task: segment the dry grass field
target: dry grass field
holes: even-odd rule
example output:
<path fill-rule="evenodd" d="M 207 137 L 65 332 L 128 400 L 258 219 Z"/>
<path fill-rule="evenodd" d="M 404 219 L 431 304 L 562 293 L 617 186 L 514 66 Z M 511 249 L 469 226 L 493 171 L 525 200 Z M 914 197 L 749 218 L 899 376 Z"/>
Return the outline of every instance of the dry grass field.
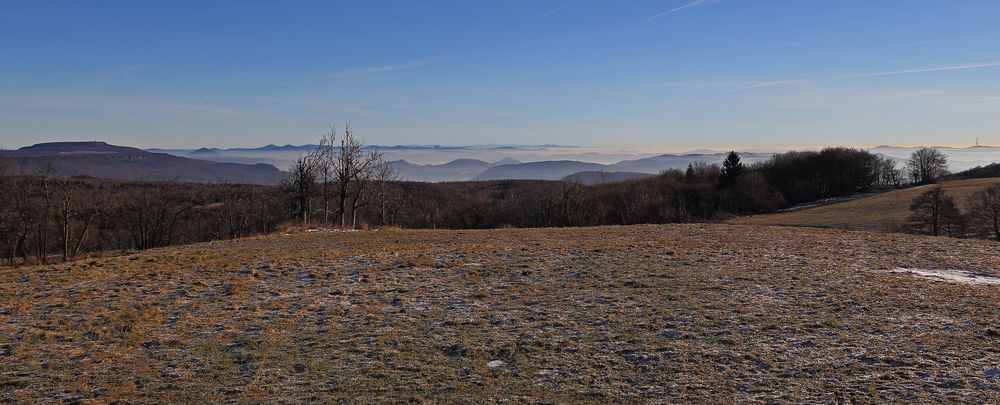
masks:
<path fill-rule="evenodd" d="M 1000 403 L 1000 285 L 958 283 L 892 271 L 900 268 L 972 271 L 984 282 L 1000 275 L 1000 246 L 994 242 L 801 228 L 724 225 L 679 225 L 526 230 L 313 232 L 194 245 L 47 267 L 0 269 L 0 401 L 7 402 L 405 402 L 663 402 L 921 402 Z"/>
<path fill-rule="evenodd" d="M 933 186 L 922 186 L 912 188 L 887 192 L 863 198 L 792 211 L 736 219 L 730 222 L 741 224 L 802 226 L 872 231 L 893 232 L 901 230 L 910 214 L 909 207 L 913 199 Z M 967 199 L 973 194 L 991 185 L 1000 183 L 1000 177 L 943 182 L 941 185 L 949 195 L 955 197 L 962 209 L 967 209 Z"/>

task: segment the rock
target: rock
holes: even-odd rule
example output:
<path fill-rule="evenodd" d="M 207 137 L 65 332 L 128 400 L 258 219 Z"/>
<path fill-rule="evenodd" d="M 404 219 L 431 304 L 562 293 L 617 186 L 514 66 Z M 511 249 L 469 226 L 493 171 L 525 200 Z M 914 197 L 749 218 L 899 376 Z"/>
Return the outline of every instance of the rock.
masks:
<path fill-rule="evenodd" d="M 487 367 L 491 369 L 496 369 L 504 366 L 505 364 L 503 361 L 499 360 L 494 360 L 487 363 Z"/>

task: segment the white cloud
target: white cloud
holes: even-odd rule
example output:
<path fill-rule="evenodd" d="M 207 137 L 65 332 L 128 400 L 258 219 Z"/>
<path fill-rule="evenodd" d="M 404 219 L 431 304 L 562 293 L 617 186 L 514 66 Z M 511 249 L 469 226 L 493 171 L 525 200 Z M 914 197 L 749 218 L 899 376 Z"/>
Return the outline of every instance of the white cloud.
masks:
<path fill-rule="evenodd" d="M 336 73 L 335 76 L 343 77 L 348 76 L 360 76 L 372 74 L 409 70 L 419 68 L 438 61 L 448 57 L 450 55 L 441 55 L 439 56 L 413 61 L 398 64 L 390 65 L 372 66 L 356 68 L 346 70 Z"/>
<path fill-rule="evenodd" d="M 688 9 L 705 6 L 717 3 L 722 0 L 695 0 L 695 1 L 688 3 L 670 10 L 648 17 L 647 20 L 652 20 L 656 19 L 681 11 Z"/>
<path fill-rule="evenodd" d="M 539 15 L 538 18 L 545 18 L 551 15 L 562 11 L 572 6 L 574 4 L 572 3 L 568 3 L 553 9 L 551 9 Z"/>
<path fill-rule="evenodd" d="M 872 77 L 887 76 L 911 74 L 961 70 L 988 68 L 996 67 L 1000 66 L 1000 63 L 980 63 L 978 64 L 962 64 L 920 68 L 904 70 L 890 71 L 852 75 L 851 77 Z"/>

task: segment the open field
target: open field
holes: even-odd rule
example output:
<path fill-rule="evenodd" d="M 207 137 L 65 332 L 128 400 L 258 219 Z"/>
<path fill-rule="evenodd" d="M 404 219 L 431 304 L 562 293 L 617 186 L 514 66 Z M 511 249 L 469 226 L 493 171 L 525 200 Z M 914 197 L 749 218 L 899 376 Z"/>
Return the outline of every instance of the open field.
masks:
<path fill-rule="evenodd" d="M 662 402 L 805 401 L 996 403 L 1000 397 L 1000 285 L 947 282 L 894 269 L 967 270 L 985 282 L 1000 277 L 1000 245 L 994 242 L 814 229 L 725 225 L 676 225 L 533 230 L 316 232 L 209 243 L 56 266 L 0 270 L 0 401 L 35 402 L 96 399 L 101 402 L 248 402 L 305 401 L 572 402 L 647 401 Z"/>
<path fill-rule="evenodd" d="M 730 222 L 741 224 L 803 226 L 857 230 L 892 232 L 901 230 L 910 214 L 909 207 L 913 199 L 935 185 L 929 185 L 887 192 L 863 198 L 792 211 L 736 219 Z M 1000 183 L 1000 178 L 984 178 L 980 179 L 961 180 L 944 182 L 940 184 L 947 193 L 955 198 L 963 210 L 968 208 L 967 200 L 973 194 L 991 185 Z"/>

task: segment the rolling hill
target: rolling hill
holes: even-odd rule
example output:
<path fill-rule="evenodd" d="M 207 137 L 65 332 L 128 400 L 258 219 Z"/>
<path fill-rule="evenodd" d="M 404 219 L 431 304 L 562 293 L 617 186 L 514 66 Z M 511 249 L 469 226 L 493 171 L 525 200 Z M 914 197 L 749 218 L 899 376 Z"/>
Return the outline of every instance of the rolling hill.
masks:
<path fill-rule="evenodd" d="M 689 164 L 698 162 L 713 163 L 719 163 L 725 159 L 726 154 L 722 153 L 714 154 L 667 154 L 632 160 L 625 160 L 611 164 L 602 164 L 568 160 L 544 161 L 495 166 L 488 169 L 475 177 L 475 180 L 533 179 L 542 180 L 558 180 L 580 172 L 620 172 L 656 174 L 668 169 L 685 169 Z M 773 154 L 759 153 L 739 153 L 746 164 L 768 159 Z"/>
<path fill-rule="evenodd" d="M 564 161 L 548 161 L 513 164 L 508 164 L 491 167 L 477 175 L 473 180 L 497 180 L 520 179 L 551 180 L 559 180 L 569 175 L 580 172 L 589 171 L 599 171 L 606 167 L 605 165 L 584 162 L 563 160 Z"/>
<path fill-rule="evenodd" d="M 201 244 L 56 265 L 0 270 L 0 393 L 5 402 L 190 403 L 276 403 L 305 401 L 320 403 L 475 403 L 507 400 L 522 403 L 991 403 L 1000 391 L 998 284 L 1000 244 L 984 241 L 795 228 L 718 225 L 672 225 L 529 230 L 309 232 Z M 978 277 L 952 277 L 957 269 L 977 273 Z"/>
<path fill-rule="evenodd" d="M 402 179 L 410 181 L 434 182 L 449 181 L 465 181 L 474 178 L 484 171 L 492 167 L 505 164 L 520 164 L 517 160 L 507 159 L 494 163 L 474 159 L 458 159 L 442 164 L 436 164 L 420 165 L 401 160 L 389 162 Z"/>
<path fill-rule="evenodd" d="M 738 224 L 803 226 L 857 230 L 894 232 L 902 229 L 910 213 L 909 208 L 911 200 L 935 185 L 928 185 L 893 191 L 822 205 L 772 214 L 740 218 L 730 221 Z M 955 197 L 962 209 L 967 209 L 967 199 L 974 193 L 994 184 L 1000 184 L 1000 178 L 985 178 L 965 180 L 947 181 L 940 184 L 949 195 Z"/>
<path fill-rule="evenodd" d="M 104 142 L 57 142 L 38 144 L 3 153 L 30 174 L 37 166 L 51 164 L 56 176 L 88 176 L 102 178 L 124 180 L 160 180 L 210 183 L 229 182 L 237 182 L 259 184 L 277 184 L 283 176 L 282 172 L 273 166 L 266 164 L 258 164 L 222 163 L 146 151 L 139 149 L 108 144 Z"/>
<path fill-rule="evenodd" d="M 726 153 L 701 150 L 680 154 L 649 155 L 616 151 L 579 151 L 575 147 L 552 145 L 524 146 L 483 145 L 475 146 L 405 145 L 389 146 L 371 145 L 364 148 L 383 152 L 400 174 L 403 180 L 427 182 L 522 179 L 529 180 L 557 180 L 581 172 L 621 172 L 657 174 L 667 169 L 684 169 L 688 164 L 697 162 L 718 163 L 725 159 Z M 269 145 L 257 148 L 151 149 L 147 151 L 212 161 L 249 164 L 264 163 L 284 168 L 297 158 L 314 150 L 316 145 Z M 743 161 L 749 164 L 769 158 L 772 153 L 741 153 Z M 442 163 L 417 163 L 413 162 L 446 162 Z"/>
<path fill-rule="evenodd" d="M 594 185 L 619 182 L 631 180 L 637 180 L 655 176 L 647 173 L 623 172 L 586 171 L 569 175 L 563 178 L 563 180 L 577 182 L 587 185 Z"/>

